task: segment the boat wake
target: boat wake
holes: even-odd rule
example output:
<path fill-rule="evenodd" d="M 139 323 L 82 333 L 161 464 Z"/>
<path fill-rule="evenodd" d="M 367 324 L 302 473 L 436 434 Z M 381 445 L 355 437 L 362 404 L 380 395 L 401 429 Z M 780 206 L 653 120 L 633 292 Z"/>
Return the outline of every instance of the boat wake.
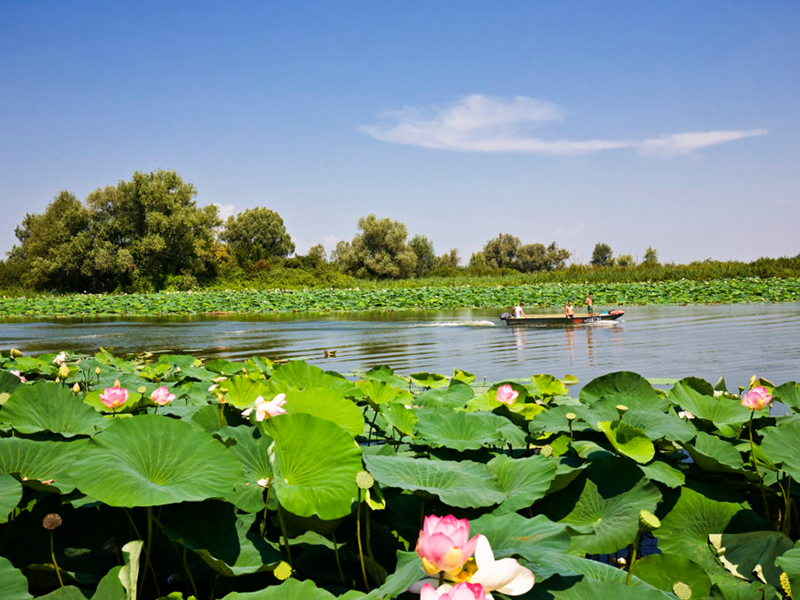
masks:
<path fill-rule="evenodd" d="M 448 321 L 413 324 L 412 327 L 494 327 L 498 324 L 488 320 L 477 320 L 473 321 Z"/>

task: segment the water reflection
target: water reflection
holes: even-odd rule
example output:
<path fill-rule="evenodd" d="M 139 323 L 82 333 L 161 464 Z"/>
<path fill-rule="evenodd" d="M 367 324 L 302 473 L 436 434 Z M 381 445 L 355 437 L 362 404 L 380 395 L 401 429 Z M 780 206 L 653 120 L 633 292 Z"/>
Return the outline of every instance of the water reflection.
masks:
<path fill-rule="evenodd" d="M 700 377 L 713 383 L 723 374 L 731 388 L 745 384 L 752 373 L 779 382 L 800 379 L 800 304 L 764 305 L 635 307 L 627 309 L 622 323 L 568 327 L 509 327 L 497 318 L 497 311 L 481 310 L 315 314 L 290 314 L 229 317 L 43 321 L 33 322 L 6 321 L 0 329 L 0 348 L 16 347 L 31 355 L 68 349 L 83 353 L 93 353 L 102 345 L 121 355 L 142 351 L 187 352 L 200 356 L 240 359 L 255 355 L 288 360 L 302 358 L 325 369 L 342 372 L 363 371 L 379 364 L 388 364 L 400 372 L 431 371 L 448 374 L 456 367 L 493 379 L 525 377 L 535 373 L 574 374 L 584 383 L 604 373 L 628 369 L 650 377 Z M 336 350 L 336 356 L 325 357 L 325 350 Z"/>

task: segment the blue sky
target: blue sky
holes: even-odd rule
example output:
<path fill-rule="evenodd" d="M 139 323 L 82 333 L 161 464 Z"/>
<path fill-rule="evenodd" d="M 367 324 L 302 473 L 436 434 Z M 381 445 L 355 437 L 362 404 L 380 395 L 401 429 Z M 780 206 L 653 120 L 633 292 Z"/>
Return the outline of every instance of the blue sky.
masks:
<path fill-rule="evenodd" d="M 263 205 L 280 213 L 300 253 L 320 242 L 330 251 L 338 240 L 354 237 L 358 217 L 371 213 L 405 222 L 410 235 L 428 235 L 440 254 L 456 246 L 464 260 L 501 232 L 516 235 L 525 243 L 555 241 L 572 252 L 574 261 L 587 262 L 597 241 L 640 258 L 651 244 L 662 261 L 686 262 L 708 258 L 745 260 L 800 254 L 800 4 L 794 0 L 705 2 L 688 1 L 458 2 L 443 1 L 103 2 L 5 0 L 0 5 L 0 204 L 5 216 L 0 227 L 0 252 L 16 243 L 13 231 L 27 212 L 39 213 L 64 188 L 83 198 L 94 189 L 128 178 L 137 170 L 174 169 L 198 188 L 197 204 L 219 204 L 224 215 Z"/>

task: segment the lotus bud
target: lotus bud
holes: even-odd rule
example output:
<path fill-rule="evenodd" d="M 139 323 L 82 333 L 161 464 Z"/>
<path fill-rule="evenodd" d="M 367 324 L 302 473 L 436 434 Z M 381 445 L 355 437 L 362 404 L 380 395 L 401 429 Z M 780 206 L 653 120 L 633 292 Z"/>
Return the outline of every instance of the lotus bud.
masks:
<path fill-rule="evenodd" d="M 69 375 L 70 371 L 69 368 L 66 364 L 67 363 L 61 363 L 58 370 L 58 376 L 62 379 L 66 379 Z"/>
<path fill-rule="evenodd" d="M 77 394 L 78 393 L 81 391 L 80 384 L 77 382 L 76 381 L 72 387 L 72 391 Z"/>
<path fill-rule="evenodd" d="M 21 357 L 23 356 L 23 353 L 17 349 L 13 347 L 10 351 L 10 356 L 14 358 Z"/>
<path fill-rule="evenodd" d="M 118 388 L 122 387 L 121 386 L 121 384 L 119 380 L 120 379 L 116 379 L 113 387 Z"/>
<path fill-rule="evenodd" d="M 98 375 L 99 375 L 101 371 L 99 366 L 98 365 L 95 369 L 95 374 Z"/>

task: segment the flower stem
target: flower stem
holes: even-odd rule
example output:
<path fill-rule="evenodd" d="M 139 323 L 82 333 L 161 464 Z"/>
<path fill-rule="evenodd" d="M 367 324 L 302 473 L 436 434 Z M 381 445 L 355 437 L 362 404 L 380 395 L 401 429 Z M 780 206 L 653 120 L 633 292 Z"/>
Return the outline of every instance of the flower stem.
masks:
<path fill-rule="evenodd" d="M 762 498 L 764 506 L 765 514 L 767 521 L 770 521 L 769 511 L 765 492 L 763 479 L 760 474 L 757 463 L 755 452 L 755 447 L 753 439 L 752 424 L 755 411 L 751 409 L 750 419 L 748 425 L 751 454 L 753 464 L 755 472 L 759 479 Z"/>
<path fill-rule="evenodd" d="M 630 562 L 628 566 L 628 571 L 626 579 L 626 585 L 630 585 L 632 574 L 632 570 L 636 561 L 637 557 L 637 552 L 639 540 L 639 535 L 638 531 L 633 544 L 632 549 L 630 557 L 631 558 Z"/>
<path fill-rule="evenodd" d="M 60 569 L 56 560 L 54 551 L 53 532 L 51 529 L 50 534 L 50 552 L 52 561 L 55 568 L 60 587 L 64 587 L 63 580 L 60 573 Z"/>
<path fill-rule="evenodd" d="M 361 488 L 358 488 L 357 522 L 356 527 L 357 539 L 360 563 L 366 593 L 369 593 L 370 590 L 365 568 L 361 536 L 361 507 L 362 503 L 361 498 Z"/>
<path fill-rule="evenodd" d="M 335 535 L 335 531 L 332 531 L 331 534 L 334 547 L 334 551 L 338 570 L 343 586 L 347 587 L 346 579 L 345 579 L 342 568 L 339 555 L 338 546 Z"/>
<path fill-rule="evenodd" d="M 288 560 L 290 566 L 293 567 L 293 563 L 291 553 L 289 542 L 288 535 L 285 523 L 283 516 L 283 511 L 280 502 L 278 502 L 278 517 L 284 540 L 284 545 Z"/>
<path fill-rule="evenodd" d="M 156 574 L 155 569 L 150 559 L 153 542 L 153 521 L 152 506 L 147 506 L 147 543 L 145 557 L 146 568 L 150 570 L 157 593 L 157 597 L 161 596 Z"/>
<path fill-rule="evenodd" d="M 261 537 L 265 537 L 266 531 L 266 526 L 268 510 L 271 488 L 271 477 L 270 482 L 267 486 L 266 491 L 266 496 L 264 512 L 261 527 Z"/>

